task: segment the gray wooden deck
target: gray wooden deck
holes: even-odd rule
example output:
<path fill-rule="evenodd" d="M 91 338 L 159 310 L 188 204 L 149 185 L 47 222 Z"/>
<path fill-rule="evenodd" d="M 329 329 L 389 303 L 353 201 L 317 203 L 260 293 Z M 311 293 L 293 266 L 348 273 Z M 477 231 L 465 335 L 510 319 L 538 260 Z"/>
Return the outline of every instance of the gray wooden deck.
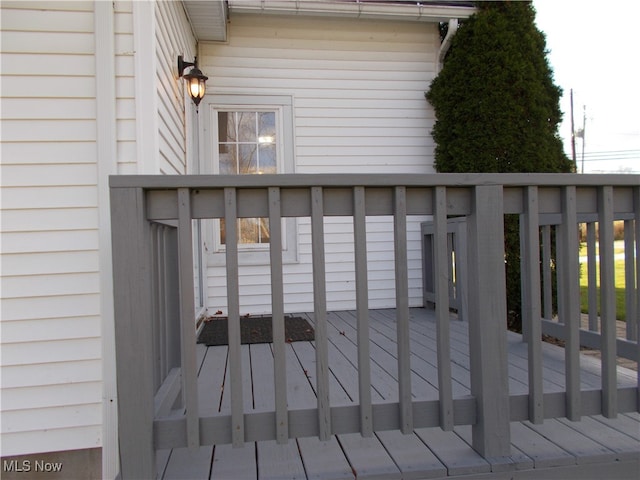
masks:
<path fill-rule="evenodd" d="M 201 447 L 197 450 L 179 449 L 158 451 L 158 470 L 160 478 L 169 479 L 271 479 L 436 478 L 469 475 L 474 478 L 637 478 L 640 465 L 640 414 L 628 413 L 609 420 L 601 416 L 583 417 L 579 423 L 561 419 L 547 419 L 541 426 L 526 422 L 511 422 L 511 458 L 506 462 L 483 458 L 471 448 L 471 426 L 457 426 L 452 433 L 436 428 L 415 429 L 412 435 L 404 435 L 398 431 L 376 432 L 372 438 L 364 438 L 359 434 L 337 435 L 325 442 L 315 438 L 301 438 L 280 446 L 274 441 L 248 443 L 241 449 L 229 445 Z M 331 405 L 348 405 L 357 402 L 358 386 L 355 312 L 328 313 Z M 371 365 L 373 403 L 398 402 L 394 310 L 371 311 Z M 425 309 L 411 309 L 411 336 L 412 395 L 417 399 L 437 399 L 436 336 L 433 312 Z M 274 410 L 272 344 L 242 345 L 245 412 Z M 198 380 L 200 416 L 230 412 L 229 394 L 225 382 L 228 347 L 199 347 L 198 356 L 201 363 Z M 315 404 L 315 355 L 313 341 L 287 344 L 288 408 L 309 408 Z M 466 322 L 451 320 L 451 354 L 454 398 L 469 394 L 468 326 Z M 527 393 L 527 347 L 516 333 L 508 333 L 510 394 Z M 543 343 L 545 393 L 564 390 L 564 350 L 559 347 Z M 600 388 L 600 364 L 597 358 L 582 356 L 581 361 L 582 389 Z M 618 385 L 635 386 L 636 372 L 618 367 Z"/>

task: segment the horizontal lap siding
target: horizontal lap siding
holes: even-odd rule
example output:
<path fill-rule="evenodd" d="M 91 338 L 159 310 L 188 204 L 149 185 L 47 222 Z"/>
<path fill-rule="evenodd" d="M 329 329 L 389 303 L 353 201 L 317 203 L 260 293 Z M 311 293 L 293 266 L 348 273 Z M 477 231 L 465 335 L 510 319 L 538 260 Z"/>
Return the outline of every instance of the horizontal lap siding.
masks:
<path fill-rule="evenodd" d="M 2 101 L 3 135 L 2 154 L 2 250 L 1 307 L 2 418 L 3 456 L 101 446 L 102 385 L 99 266 L 98 215 L 94 35 L 94 15 L 92 2 L 2 2 Z"/>
<path fill-rule="evenodd" d="M 3 456 L 57 450 L 70 450 L 102 446 L 102 364 L 99 212 L 95 42 L 94 2 L 2 2 L 2 226 L 1 331 Z M 114 26 L 117 161 L 119 173 L 138 173 L 136 116 L 158 114 L 160 159 L 158 173 L 185 173 L 184 85 L 175 78 L 176 55 L 195 56 L 195 42 L 180 2 L 160 2 L 156 4 L 158 112 L 136 112 L 134 9 L 131 1 L 112 1 Z"/>
<path fill-rule="evenodd" d="M 181 2 L 156 2 L 156 45 L 157 67 L 158 109 L 159 126 L 160 174 L 187 174 L 187 167 L 184 87 L 183 80 L 176 80 L 178 55 L 183 55 L 186 60 L 192 60 L 195 55 L 195 42 Z"/>
<path fill-rule="evenodd" d="M 228 45 L 211 44 L 202 46 L 201 67 L 209 77 L 208 89 L 218 94 L 288 95 L 294 99 L 295 173 L 432 173 L 434 144 L 430 134 L 435 115 L 423 96 L 435 74 L 434 61 L 439 44 L 437 24 L 302 17 L 284 18 L 273 16 L 234 15 L 230 20 Z M 352 218 L 327 218 L 325 222 L 327 297 L 329 309 L 355 308 L 355 293 L 353 230 Z M 395 306 L 392 218 L 369 218 L 367 222 L 370 302 L 372 308 Z M 287 311 L 307 311 L 313 307 L 311 264 L 311 231 L 309 218 L 298 220 L 298 263 L 284 265 L 285 306 Z M 240 266 L 241 309 L 243 313 L 257 314 L 270 312 L 270 282 L 268 266 Z M 421 253 L 418 218 L 408 220 L 410 301 L 413 306 L 422 304 Z M 224 268 L 211 266 L 208 271 L 209 305 L 213 311 L 226 309 Z"/>

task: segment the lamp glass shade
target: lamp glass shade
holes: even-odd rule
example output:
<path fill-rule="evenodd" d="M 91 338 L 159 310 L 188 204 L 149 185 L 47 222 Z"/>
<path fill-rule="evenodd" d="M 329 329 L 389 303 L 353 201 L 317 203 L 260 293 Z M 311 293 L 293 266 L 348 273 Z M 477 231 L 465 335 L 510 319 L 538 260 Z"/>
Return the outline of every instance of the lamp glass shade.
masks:
<path fill-rule="evenodd" d="M 197 77 L 193 77 L 189 79 L 189 93 L 192 98 L 202 98 L 204 95 L 205 86 L 204 81 Z"/>
<path fill-rule="evenodd" d="M 197 107 L 204 96 L 206 91 L 206 80 L 209 78 L 203 74 L 198 68 L 193 68 L 189 73 L 184 75 L 184 77 L 187 81 L 187 86 L 189 94 Z"/>

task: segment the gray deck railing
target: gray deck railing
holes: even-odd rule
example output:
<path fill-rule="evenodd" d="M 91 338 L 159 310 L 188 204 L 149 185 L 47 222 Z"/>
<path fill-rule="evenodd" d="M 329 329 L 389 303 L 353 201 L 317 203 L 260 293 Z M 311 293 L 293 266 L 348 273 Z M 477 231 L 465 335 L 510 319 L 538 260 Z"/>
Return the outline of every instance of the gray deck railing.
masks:
<path fill-rule="evenodd" d="M 468 308 L 467 292 L 468 292 L 466 267 L 467 263 L 467 243 L 466 236 L 467 232 L 466 217 L 455 217 L 447 220 L 447 240 L 448 250 L 447 254 L 448 270 L 448 280 L 449 308 L 456 311 L 459 320 L 466 319 Z M 431 221 L 421 223 L 422 251 L 423 275 L 423 300 L 424 306 L 430 305 L 435 306 L 435 260 L 433 239 L 435 234 L 434 223 Z"/>
<path fill-rule="evenodd" d="M 616 341 L 612 323 L 613 281 L 612 220 L 624 214 L 635 237 L 634 302 L 638 302 L 640 243 L 640 176 L 618 176 L 441 174 L 431 175 L 112 176 L 111 190 L 121 473 L 123 478 L 150 478 L 155 476 L 155 449 L 276 439 L 285 443 L 289 438 L 359 432 L 366 436 L 375 431 L 397 429 L 407 433 L 418 427 L 472 425 L 473 448 L 486 457 L 508 456 L 510 452 L 509 422 L 566 416 L 576 421 L 582 415 L 601 413 L 607 416 L 639 409 L 638 388 L 619 388 L 616 381 Z M 275 411 L 254 413 L 243 411 L 236 218 L 268 217 L 270 221 L 272 245 L 281 245 L 281 218 L 307 217 L 311 218 L 314 310 L 316 334 L 316 406 L 303 410 L 287 409 L 282 255 L 278 248 L 270 253 L 274 342 Z M 226 219 L 226 260 L 229 331 L 230 415 L 200 417 L 197 396 L 192 219 Z M 329 399 L 324 234 L 324 218 L 332 216 L 353 216 L 358 344 L 359 405 L 332 406 Z M 396 403 L 373 404 L 371 398 L 365 217 L 391 214 L 394 227 L 399 396 Z M 433 215 L 434 302 L 436 306 L 439 400 L 412 400 L 409 340 L 407 221 L 409 215 Z M 602 304 L 602 389 L 581 392 L 579 378 L 579 328 L 578 215 L 596 215 L 600 223 Z M 562 330 L 566 343 L 565 392 L 544 393 L 542 379 L 542 282 L 540 278 L 540 226 L 545 215 L 560 215 L 556 235 L 559 253 Z M 523 238 L 523 294 L 528 341 L 529 394 L 509 395 L 507 372 L 505 283 L 503 230 L 504 214 L 521 214 Z M 469 338 L 471 396 L 456 398 L 452 396 L 448 304 L 449 280 L 447 226 L 448 215 L 466 216 Z M 165 315 L 157 315 L 166 292 L 174 292 Z M 180 332 L 179 344 L 172 340 Z"/>
<path fill-rule="evenodd" d="M 577 214 L 578 224 L 582 233 L 581 243 L 585 245 L 585 252 L 580 256 L 581 282 L 586 279 L 587 319 L 586 329 L 581 324 L 580 345 L 589 348 L 600 348 L 600 297 L 598 287 L 600 280 L 598 264 L 602 263 L 606 265 L 612 251 L 605 248 L 599 249 L 599 214 Z M 558 294 L 564 287 L 563 283 L 554 283 L 552 279 L 555 272 L 554 265 L 558 265 L 561 257 L 558 253 L 561 247 L 554 244 L 552 238 L 561 239 L 554 234 L 562 222 L 561 214 L 544 214 L 539 217 L 541 259 L 541 274 L 543 333 L 564 340 L 563 318 L 556 315 Z M 632 287 L 624 289 L 625 332 L 623 337 L 618 336 L 617 346 L 618 356 L 632 360 L 636 359 L 635 344 L 638 339 L 638 314 L 639 304 L 635 288 L 636 280 L 635 225 L 633 213 L 618 213 L 613 220 L 624 225 L 618 234 L 622 236 L 623 251 L 622 255 L 624 262 L 621 267 L 625 284 Z M 466 319 L 468 282 L 466 270 L 467 233 L 466 217 L 455 217 L 448 220 L 448 249 L 449 307 L 457 312 L 459 321 Z M 433 222 L 429 221 L 421 224 L 423 248 L 423 296 L 425 305 L 435 305 L 434 282 L 435 276 L 433 242 L 434 230 Z M 602 243 L 610 249 L 613 241 L 612 233 L 604 231 Z M 525 232 L 520 230 L 521 241 L 525 241 Z M 526 258 L 522 256 L 522 268 L 526 268 Z M 520 224 L 521 229 L 526 225 L 524 219 Z M 604 314 L 613 314 L 605 309 Z M 610 295 L 606 289 L 604 297 Z M 525 251 L 525 243 L 520 248 Z M 525 338 L 527 325 L 525 321 Z"/>

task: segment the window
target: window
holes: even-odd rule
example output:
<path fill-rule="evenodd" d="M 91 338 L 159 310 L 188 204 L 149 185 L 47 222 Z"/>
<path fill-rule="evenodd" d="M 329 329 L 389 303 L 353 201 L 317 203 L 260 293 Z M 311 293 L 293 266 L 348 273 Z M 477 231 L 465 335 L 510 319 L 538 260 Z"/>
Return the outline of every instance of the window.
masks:
<path fill-rule="evenodd" d="M 278 172 L 277 166 L 278 151 L 277 144 L 276 111 L 246 111 L 218 111 L 218 138 L 219 170 L 220 174 L 272 174 Z M 268 244 L 270 240 L 268 219 L 264 218 L 238 219 L 238 236 L 240 245 L 252 245 Z M 220 223 L 220 244 L 225 245 L 225 225 L 223 219 Z"/>
<path fill-rule="evenodd" d="M 292 97 L 287 96 L 253 95 L 209 95 L 203 99 L 203 122 L 201 136 L 203 143 L 203 172 L 217 174 L 272 174 L 293 172 L 293 130 Z M 239 264 L 269 264 L 270 235 L 268 218 L 238 219 Z M 209 226 L 205 243 L 210 265 L 223 265 L 226 242 L 226 229 L 224 219 L 207 222 Z M 289 263 L 297 262 L 296 219 L 285 219 L 283 223 L 283 261 Z"/>

